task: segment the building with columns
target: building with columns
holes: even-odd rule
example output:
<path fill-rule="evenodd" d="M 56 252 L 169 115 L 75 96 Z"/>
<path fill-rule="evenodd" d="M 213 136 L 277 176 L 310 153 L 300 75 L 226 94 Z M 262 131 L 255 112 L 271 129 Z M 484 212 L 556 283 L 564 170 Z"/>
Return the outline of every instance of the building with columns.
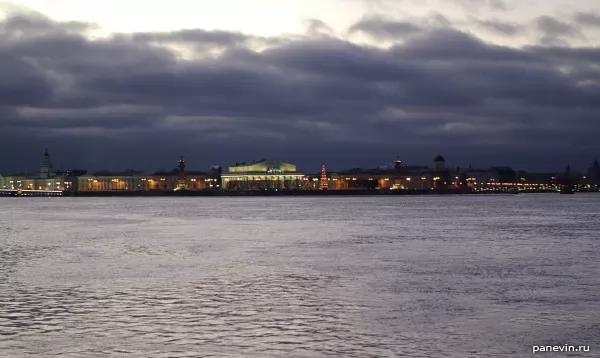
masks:
<path fill-rule="evenodd" d="M 119 172 L 106 172 L 88 173 L 84 171 L 70 171 L 59 173 L 53 171 L 50 155 L 46 149 L 43 156 L 38 174 L 0 176 L 0 189 L 9 190 L 34 190 L 74 192 L 99 192 L 122 191 L 172 191 L 182 188 L 193 191 L 211 189 L 220 189 L 219 179 L 213 172 L 184 171 L 185 165 L 182 157 L 178 163 L 178 168 L 169 172 L 164 171 L 147 174 L 133 171 Z"/>
<path fill-rule="evenodd" d="M 46 149 L 43 155 L 42 160 L 38 173 L 34 174 L 13 175 L 5 176 L 0 175 L 0 189 L 9 190 L 32 190 L 55 191 L 64 191 L 73 190 L 73 179 L 64 173 L 58 173 L 53 171 L 53 168 L 48 150 Z"/>
<path fill-rule="evenodd" d="M 444 158 L 440 155 L 437 155 L 429 166 L 404 166 L 399 158 L 394 161 L 393 166 L 373 169 L 363 169 L 357 168 L 345 171 L 331 173 L 328 175 L 329 185 L 329 190 L 415 190 L 450 189 L 459 187 L 459 175 L 446 167 Z M 317 182 L 315 178 L 311 178 L 309 182 Z"/>
<path fill-rule="evenodd" d="M 77 178 L 77 192 L 83 192 L 116 191 L 168 191 L 187 190 L 194 191 L 210 189 L 220 189 L 219 181 L 217 177 L 212 173 L 193 171 L 185 171 L 185 161 L 182 156 L 177 163 L 177 168 L 169 172 L 165 171 L 161 171 L 150 174 L 132 171 L 119 173 L 103 172 L 82 175 Z"/>
<path fill-rule="evenodd" d="M 258 161 L 254 161 L 250 163 L 237 163 L 229 168 L 228 172 L 221 175 L 223 189 L 233 191 L 260 190 L 285 190 L 302 189 L 304 182 L 304 174 L 297 171 L 296 165 L 263 159 Z"/>

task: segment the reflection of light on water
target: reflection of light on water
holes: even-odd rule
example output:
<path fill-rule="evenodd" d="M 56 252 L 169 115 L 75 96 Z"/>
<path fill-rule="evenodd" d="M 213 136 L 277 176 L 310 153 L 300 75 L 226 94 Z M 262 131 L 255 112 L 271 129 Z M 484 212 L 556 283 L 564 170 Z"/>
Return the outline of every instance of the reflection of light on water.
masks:
<path fill-rule="evenodd" d="M 406 356 L 526 356 L 518 352 L 534 344 L 564 340 L 600 345 L 597 328 L 600 244 L 595 239 L 600 231 L 600 196 L 585 193 L 566 199 L 553 193 L 515 196 L 296 198 L 104 198 L 45 200 L 7 200 L 1 209 L 0 240 L 0 355 L 15 357 L 60 355 L 66 357 L 102 355 L 135 357 L 224 355 L 243 356 L 333 356 L 356 357 Z"/>

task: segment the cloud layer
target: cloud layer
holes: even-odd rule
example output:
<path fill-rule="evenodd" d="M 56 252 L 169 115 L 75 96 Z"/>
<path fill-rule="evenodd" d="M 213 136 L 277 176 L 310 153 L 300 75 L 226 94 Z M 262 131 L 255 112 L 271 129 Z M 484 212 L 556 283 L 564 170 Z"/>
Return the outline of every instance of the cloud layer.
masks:
<path fill-rule="evenodd" d="M 16 13 L 0 22 L 0 172 L 35 169 L 44 147 L 50 148 L 57 166 L 118 169 L 133 167 L 149 170 L 173 166 L 179 155 L 185 155 L 192 166 L 198 168 L 266 157 L 294 162 L 306 171 L 316 171 L 323 162 L 334 168 L 381 165 L 400 155 L 406 162 L 423 163 L 442 152 L 455 165 L 511 165 L 522 168 L 559 170 L 569 162 L 583 169 L 598 153 L 600 101 L 600 48 L 570 45 L 570 41 L 593 38 L 595 30 L 600 29 L 600 17 L 593 13 L 578 13 L 567 20 L 541 16 L 529 24 L 508 23 L 497 20 L 474 18 L 469 25 L 506 37 L 529 31 L 538 34 L 538 41 L 526 46 L 500 46 L 479 33 L 464 30 L 440 14 L 401 20 L 368 15 L 348 29 L 346 36 L 335 37 L 328 25 L 318 20 L 306 20 L 307 34 L 266 38 L 241 33 L 195 29 L 170 32 L 121 34 L 95 39 L 89 35 L 95 26 L 79 22 L 59 23 L 37 14 Z M 491 0 L 490 5 L 501 11 L 505 3 Z M 362 35 L 370 42 L 355 40 Z"/>

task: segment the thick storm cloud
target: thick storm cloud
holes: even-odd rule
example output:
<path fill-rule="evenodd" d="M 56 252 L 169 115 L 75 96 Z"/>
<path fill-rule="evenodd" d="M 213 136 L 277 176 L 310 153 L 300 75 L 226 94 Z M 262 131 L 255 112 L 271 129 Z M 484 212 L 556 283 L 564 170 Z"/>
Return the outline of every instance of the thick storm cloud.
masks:
<path fill-rule="evenodd" d="M 322 163 L 333 169 L 386 164 L 398 155 L 409 164 L 426 164 L 440 152 L 454 165 L 505 165 L 534 170 L 560 170 L 568 163 L 582 169 L 600 154 L 597 142 L 600 135 L 600 48 L 568 45 L 571 38 L 592 40 L 600 18 L 594 13 L 579 13 L 566 20 L 540 16 L 529 24 L 503 22 L 495 19 L 472 18 L 472 28 L 487 28 L 505 37 L 532 30 L 540 35 L 537 41 L 521 47 L 502 46 L 461 28 L 439 14 L 420 19 L 399 21 L 379 16 L 367 16 L 349 28 L 346 36 L 335 36 L 328 25 L 317 19 L 306 20 L 307 34 L 266 38 L 243 33 L 194 29 L 169 32 L 150 32 L 93 37 L 94 24 L 56 22 L 37 14 L 18 14 L 5 18 L 0 25 L 0 172 L 35 170 L 44 148 L 49 148 L 57 168 L 118 169 L 132 168 L 151 170 L 172 167 L 179 155 L 185 155 L 191 167 L 199 169 L 266 157 L 296 163 L 306 172 L 316 172 Z M 500 1 L 489 1 L 500 12 L 507 6 Z M 353 41 L 362 34 L 375 42 Z"/>

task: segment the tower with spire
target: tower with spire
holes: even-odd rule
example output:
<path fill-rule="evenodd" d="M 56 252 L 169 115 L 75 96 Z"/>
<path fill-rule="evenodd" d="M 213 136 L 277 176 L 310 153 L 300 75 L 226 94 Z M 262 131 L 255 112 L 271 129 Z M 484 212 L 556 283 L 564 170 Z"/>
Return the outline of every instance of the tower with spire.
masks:
<path fill-rule="evenodd" d="M 48 151 L 47 147 L 43 156 L 43 158 L 42 163 L 40 167 L 40 175 L 39 175 L 41 179 L 46 179 L 51 178 L 53 173 L 53 169 Z"/>
<path fill-rule="evenodd" d="M 187 190 L 188 188 L 186 180 L 185 167 L 185 161 L 182 155 L 179 160 L 178 163 L 179 180 L 178 183 L 177 190 Z"/>

